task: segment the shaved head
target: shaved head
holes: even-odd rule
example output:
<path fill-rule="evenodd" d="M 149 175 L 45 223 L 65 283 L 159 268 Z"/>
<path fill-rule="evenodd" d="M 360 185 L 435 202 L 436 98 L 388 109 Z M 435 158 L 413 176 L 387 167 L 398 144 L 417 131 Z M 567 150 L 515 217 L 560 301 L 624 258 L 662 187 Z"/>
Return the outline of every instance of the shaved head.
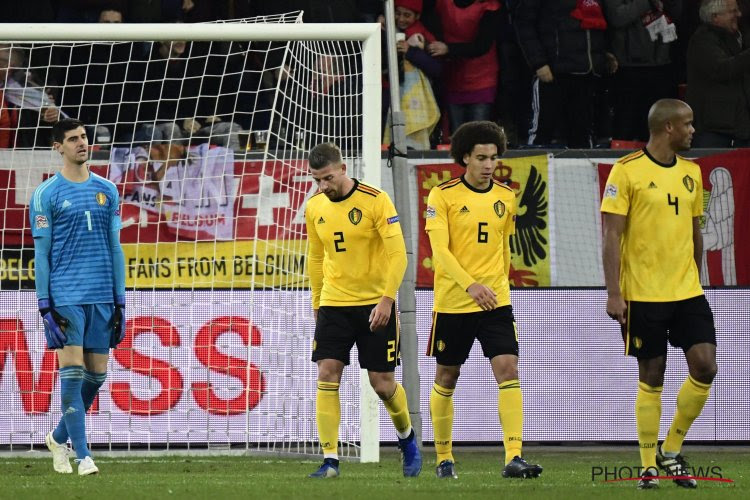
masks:
<path fill-rule="evenodd" d="M 674 99 L 660 99 L 651 106 L 648 115 L 648 127 L 651 134 L 663 132 L 668 123 L 673 123 L 687 111 L 692 111 L 688 104 L 680 100 Z"/>

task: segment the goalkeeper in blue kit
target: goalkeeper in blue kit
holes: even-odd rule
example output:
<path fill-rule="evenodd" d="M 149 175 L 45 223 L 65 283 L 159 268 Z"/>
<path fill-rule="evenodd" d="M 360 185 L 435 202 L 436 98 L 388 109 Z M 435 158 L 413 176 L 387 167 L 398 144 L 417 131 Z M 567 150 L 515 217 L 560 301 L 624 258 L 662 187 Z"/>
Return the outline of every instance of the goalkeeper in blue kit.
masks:
<path fill-rule="evenodd" d="M 60 380 L 62 417 L 56 428 L 46 436 L 45 441 L 53 456 L 54 471 L 71 474 L 72 470 L 68 457 L 67 442 L 69 438 L 75 451 L 79 476 L 98 473 L 86 442 L 85 415 L 106 378 L 109 350 L 122 341 L 124 336 L 125 281 L 124 256 L 119 239 L 121 224 L 117 189 L 113 183 L 88 170 L 88 140 L 83 123 L 73 119 L 62 119 L 53 126 L 53 147 L 63 158 L 63 168 L 36 188 L 30 203 L 30 220 L 35 250 L 35 280 L 38 303 L 48 347 L 57 351 Z"/>

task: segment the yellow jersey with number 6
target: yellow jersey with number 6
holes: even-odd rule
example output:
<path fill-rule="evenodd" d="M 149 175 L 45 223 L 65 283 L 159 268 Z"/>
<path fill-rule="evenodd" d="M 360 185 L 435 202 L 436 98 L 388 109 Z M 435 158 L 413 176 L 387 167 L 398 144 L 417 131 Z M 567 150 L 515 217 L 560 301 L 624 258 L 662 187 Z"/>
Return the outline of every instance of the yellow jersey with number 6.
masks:
<path fill-rule="evenodd" d="M 428 197 L 425 229 L 428 233 L 441 232 L 447 245 L 444 249 L 434 247 L 435 235 L 430 235 L 435 266 L 434 281 L 434 311 L 444 313 L 468 313 L 482 310 L 467 292 L 467 287 L 476 281 L 491 288 L 497 297 L 497 308 L 510 304 L 509 281 L 505 271 L 504 255 L 509 236 L 515 232 L 516 198 L 515 192 L 507 186 L 495 181 L 491 182 L 487 189 L 481 190 L 472 187 L 460 176 L 433 188 Z"/>
<path fill-rule="evenodd" d="M 661 164 L 644 149 L 622 158 L 616 162 L 609 176 L 602 197 L 601 212 L 625 215 L 627 219 L 621 242 L 620 288 L 625 300 L 652 302 L 662 302 L 683 300 L 703 294 L 697 266 L 694 259 L 693 218 L 703 215 L 703 188 L 700 167 L 695 163 L 676 155 L 673 164 Z"/>

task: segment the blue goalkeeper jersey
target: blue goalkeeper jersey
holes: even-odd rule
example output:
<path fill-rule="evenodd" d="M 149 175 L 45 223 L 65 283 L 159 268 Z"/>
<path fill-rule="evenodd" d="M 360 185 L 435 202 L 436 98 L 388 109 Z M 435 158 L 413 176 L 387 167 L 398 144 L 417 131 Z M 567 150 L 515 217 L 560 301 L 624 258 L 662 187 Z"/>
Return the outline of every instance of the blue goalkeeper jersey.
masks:
<path fill-rule="evenodd" d="M 49 296 L 55 306 L 106 303 L 112 303 L 114 282 L 113 259 L 110 243 L 110 233 L 121 228 L 118 193 L 115 184 L 91 172 L 87 181 L 80 183 L 71 182 L 58 173 L 39 186 L 34 192 L 30 205 L 30 220 L 33 238 L 50 237 L 49 268 Z M 37 290 L 38 295 L 41 299 L 46 295 L 43 290 Z"/>

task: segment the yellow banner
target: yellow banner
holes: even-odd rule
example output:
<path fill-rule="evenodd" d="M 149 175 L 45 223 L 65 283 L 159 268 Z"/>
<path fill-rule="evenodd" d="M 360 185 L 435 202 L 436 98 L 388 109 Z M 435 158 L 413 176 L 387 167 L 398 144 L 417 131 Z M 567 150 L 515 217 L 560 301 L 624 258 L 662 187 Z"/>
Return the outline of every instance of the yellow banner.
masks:
<path fill-rule="evenodd" d="M 548 155 L 501 159 L 501 164 L 495 174 L 502 179 L 510 179 L 510 185 L 517 193 L 517 204 L 516 233 L 511 238 L 511 269 L 509 279 L 512 286 L 550 286 L 549 188 L 548 165 Z"/>
<path fill-rule="evenodd" d="M 267 288 L 308 288 L 306 264 L 306 240 L 237 240 L 221 242 L 194 242 L 131 244 L 123 244 L 126 272 L 126 287 L 141 289 L 166 289 Z"/>

